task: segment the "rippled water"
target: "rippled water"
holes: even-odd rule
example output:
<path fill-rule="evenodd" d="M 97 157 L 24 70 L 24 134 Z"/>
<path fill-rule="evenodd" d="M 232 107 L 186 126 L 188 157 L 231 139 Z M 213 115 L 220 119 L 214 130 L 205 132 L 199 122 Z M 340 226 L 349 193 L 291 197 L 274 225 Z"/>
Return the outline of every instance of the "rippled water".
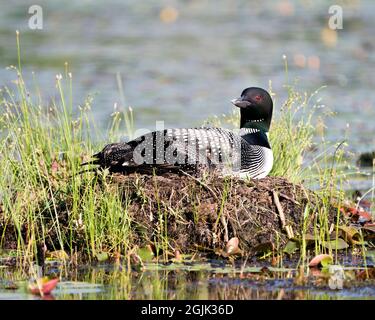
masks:
<path fill-rule="evenodd" d="M 344 278 L 343 287 L 338 289 L 331 287 L 329 283 L 330 273 L 326 271 L 312 270 L 306 276 L 306 281 L 300 284 L 296 279 L 296 269 L 290 268 L 271 268 L 265 269 L 260 267 L 248 266 L 241 268 L 228 265 L 223 262 L 219 263 L 180 264 L 163 265 L 159 264 L 145 264 L 145 272 L 128 272 L 125 266 L 104 265 L 85 267 L 72 270 L 62 267 L 47 267 L 47 274 L 53 277 L 59 277 L 60 281 L 52 295 L 45 298 L 50 299 L 79 299 L 84 300 L 91 299 L 161 299 L 165 300 L 178 299 L 209 299 L 222 300 L 229 299 L 233 300 L 264 299 L 375 299 L 375 291 L 374 280 L 356 279 L 364 275 L 365 269 L 361 266 L 344 268 Z M 40 297 L 31 294 L 27 288 L 28 284 L 27 278 L 18 271 L 4 269 L 0 270 L 0 299 L 40 299 Z"/>
<path fill-rule="evenodd" d="M 2 3 L 0 13 L 0 34 L 1 84 L 8 84 L 15 76 L 4 67 L 16 63 L 15 30 L 21 31 L 23 65 L 25 73 L 30 78 L 30 72 L 35 71 L 46 100 L 54 95 L 54 82 L 55 74 L 63 71 L 64 61 L 69 62 L 73 71 L 75 103 L 80 104 L 88 93 L 96 93 L 94 107 L 99 125 L 104 127 L 115 102 L 120 102 L 116 81 L 116 72 L 123 76 L 126 103 L 135 107 L 137 126 L 154 128 L 156 120 L 165 120 L 167 126 L 191 126 L 199 124 L 208 116 L 229 111 L 231 107 L 229 99 L 238 96 L 242 88 L 251 85 L 267 87 L 270 79 L 280 102 L 287 93 L 282 88 L 286 81 L 286 77 L 282 55 L 287 55 L 289 64 L 289 83 L 299 78 L 299 86 L 304 90 L 314 90 L 324 85 L 328 87 L 322 91 L 323 103 L 339 113 L 330 123 L 326 134 L 332 141 L 341 139 L 349 122 L 350 142 L 355 151 L 373 150 L 375 138 L 375 91 L 375 39 L 372 35 L 375 25 L 375 3 L 371 1 L 336 1 L 342 5 L 344 16 L 343 29 L 334 32 L 327 28 L 329 15 L 327 1 L 201 1 L 195 0 L 174 2 L 146 1 L 79 1 L 68 5 L 57 1 L 38 1 L 44 10 L 44 30 L 29 30 L 27 9 L 34 1 L 18 0 L 8 4 Z M 177 13 L 173 22 L 163 22 L 160 16 L 161 10 L 169 4 L 174 7 Z"/>

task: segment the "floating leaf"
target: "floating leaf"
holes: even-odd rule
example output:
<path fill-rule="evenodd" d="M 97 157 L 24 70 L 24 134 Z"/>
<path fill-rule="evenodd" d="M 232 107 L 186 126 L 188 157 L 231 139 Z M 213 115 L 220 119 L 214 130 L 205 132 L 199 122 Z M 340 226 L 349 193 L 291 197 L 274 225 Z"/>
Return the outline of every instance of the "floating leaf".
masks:
<path fill-rule="evenodd" d="M 292 240 L 289 240 L 286 245 L 283 251 L 284 252 L 290 255 L 291 255 L 296 251 L 298 250 L 299 246 L 297 242 Z"/>
<path fill-rule="evenodd" d="M 228 241 L 226 245 L 225 252 L 228 255 L 232 255 L 236 254 L 240 252 L 239 245 L 239 239 L 237 237 L 233 237 Z"/>
<path fill-rule="evenodd" d="M 339 250 L 345 249 L 349 247 L 348 243 L 342 239 L 340 238 L 339 238 L 335 240 L 325 241 L 322 242 L 322 246 L 328 249 Z"/>
<path fill-rule="evenodd" d="M 37 279 L 36 283 L 29 284 L 29 289 L 32 294 L 39 295 L 48 295 L 54 290 L 57 285 L 59 281 L 59 279 L 57 278 L 49 280 L 48 277 L 45 277 Z"/>
<path fill-rule="evenodd" d="M 333 259 L 332 256 L 325 254 L 321 254 L 316 256 L 310 261 L 309 266 L 310 267 L 316 267 L 320 266 L 325 267 L 333 263 Z"/>
<path fill-rule="evenodd" d="M 100 252 L 96 254 L 96 257 L 99 262 L 103 262 L 108 260 L 109 258 L 109 256 L 107 252 Z"/>
<path fill-rule="evenodd" d="M 154 253 L 151 246 L 149 245 L 146 246 L 141 248 L 138 248 L 137 253 L 139 257 L 140 257 L 142 261 L 149 262 L 154 258 Z"/>

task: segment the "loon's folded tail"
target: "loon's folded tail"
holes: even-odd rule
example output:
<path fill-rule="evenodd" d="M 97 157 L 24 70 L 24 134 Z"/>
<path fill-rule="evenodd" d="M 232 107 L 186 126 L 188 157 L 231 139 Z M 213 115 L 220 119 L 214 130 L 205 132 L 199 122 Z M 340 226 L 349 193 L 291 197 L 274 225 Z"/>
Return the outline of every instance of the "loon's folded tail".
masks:
<path fill-rule="evenodd" d="M 95 154 L 94 154 L 90 160 L 82 163 L 81 162 L 80 166 L 93 165 L 101 165 L 102 153 L 100 152 Z"/>

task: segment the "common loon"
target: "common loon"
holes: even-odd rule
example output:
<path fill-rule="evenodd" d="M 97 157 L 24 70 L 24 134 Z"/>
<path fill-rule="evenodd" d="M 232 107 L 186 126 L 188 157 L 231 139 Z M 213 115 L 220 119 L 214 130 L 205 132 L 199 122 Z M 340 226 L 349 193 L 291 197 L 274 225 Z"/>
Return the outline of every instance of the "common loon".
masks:
<path fill-rule="evenodd" d="M 102 169 L 106 168 L 111 172 L 117 172 L 125 174 L 133 172 L 161 174 L 167 172 L 183 172 L 196 175 L 201 174 L 205 171 L 215 172 L 223 176 L 236 176 L 240 178 L 262 178 L 268 175 L 273 165 L 273 155 L 268 138 L 268 133 L 272 119 L 273 103 L 272 99 L 268 92 L 261 88 L 251 87 L 243 90 L 240 98 L 230 101 L 236 106 L 240 108 L 240 127 L 237 131 L 219 128 L 211 128 L 167 129 L 148 133 L 128 142 L 107 144 L 100 152 L 93 155 L 93 160 L 81 165 L 91 164 L 98 165 Z"/>

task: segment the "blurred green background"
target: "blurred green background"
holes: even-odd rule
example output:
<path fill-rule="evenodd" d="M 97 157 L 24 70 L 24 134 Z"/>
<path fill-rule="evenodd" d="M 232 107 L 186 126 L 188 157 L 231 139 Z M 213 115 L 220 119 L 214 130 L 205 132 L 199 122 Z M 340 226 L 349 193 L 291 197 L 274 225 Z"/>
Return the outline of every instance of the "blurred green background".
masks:
<path fill-rule="evenodd" d="M 64 72 L 64 63 L 68 62 L 73 74 L 74 105 L 82 104 L 87 94 L 95 94 L 93 108 L 99 127 L 106 127 L 115 102 L 121 104 L 116 78 L 118 72 L 123 78 L 126 106 L 130 105 L 134 108 L 136 126 L 154 129 L 156 120 L 164 120 L 167 127 L 195 126 L 211 115 L 230 111 L 232 107 L 229 100 L 239 95 L 242 89 L 248 86 L 268 87 L 270 79 L 280 105 L 286 95 L 285 85 L 286 79 L 283 57 L 285 53 L 289 66 L 288 80 L 291 84 L 297 79 L 300 90 L 314 90 L 324 85 L 329 86 L 321 92 L 321 104 L 328 106 L 338 115 L 328 121 L 327 137 L 333 141 L 340 141 L 347 132 L 350 138 L 350 148 L 356 152 L 374 150 L 375 134 L 375 36 L 375 0 L 338 1 L 279 0 L 273 1 L 204 1 L 200 0 L 162 1 L 111 0 L 53 1 L 16 0 L 11 2 L 2 1 L 0 7 L 0 86 L 11 84 L 16 75 L 5 67 L 17 64 L 15 29 L 21 31 L 22 62 L 25 79 L 31 79 L 34 71 L 44 99 L 48 102 L 56 94 L 55 75 Z M 44 21 L 43 30 L 30 30 L 28 26 L 28 9 L 33 3 L 43 7 Z M 329 8 L 333 3 L 343 7 L 343 29 L 335 31 L 328 28 Z"/>

